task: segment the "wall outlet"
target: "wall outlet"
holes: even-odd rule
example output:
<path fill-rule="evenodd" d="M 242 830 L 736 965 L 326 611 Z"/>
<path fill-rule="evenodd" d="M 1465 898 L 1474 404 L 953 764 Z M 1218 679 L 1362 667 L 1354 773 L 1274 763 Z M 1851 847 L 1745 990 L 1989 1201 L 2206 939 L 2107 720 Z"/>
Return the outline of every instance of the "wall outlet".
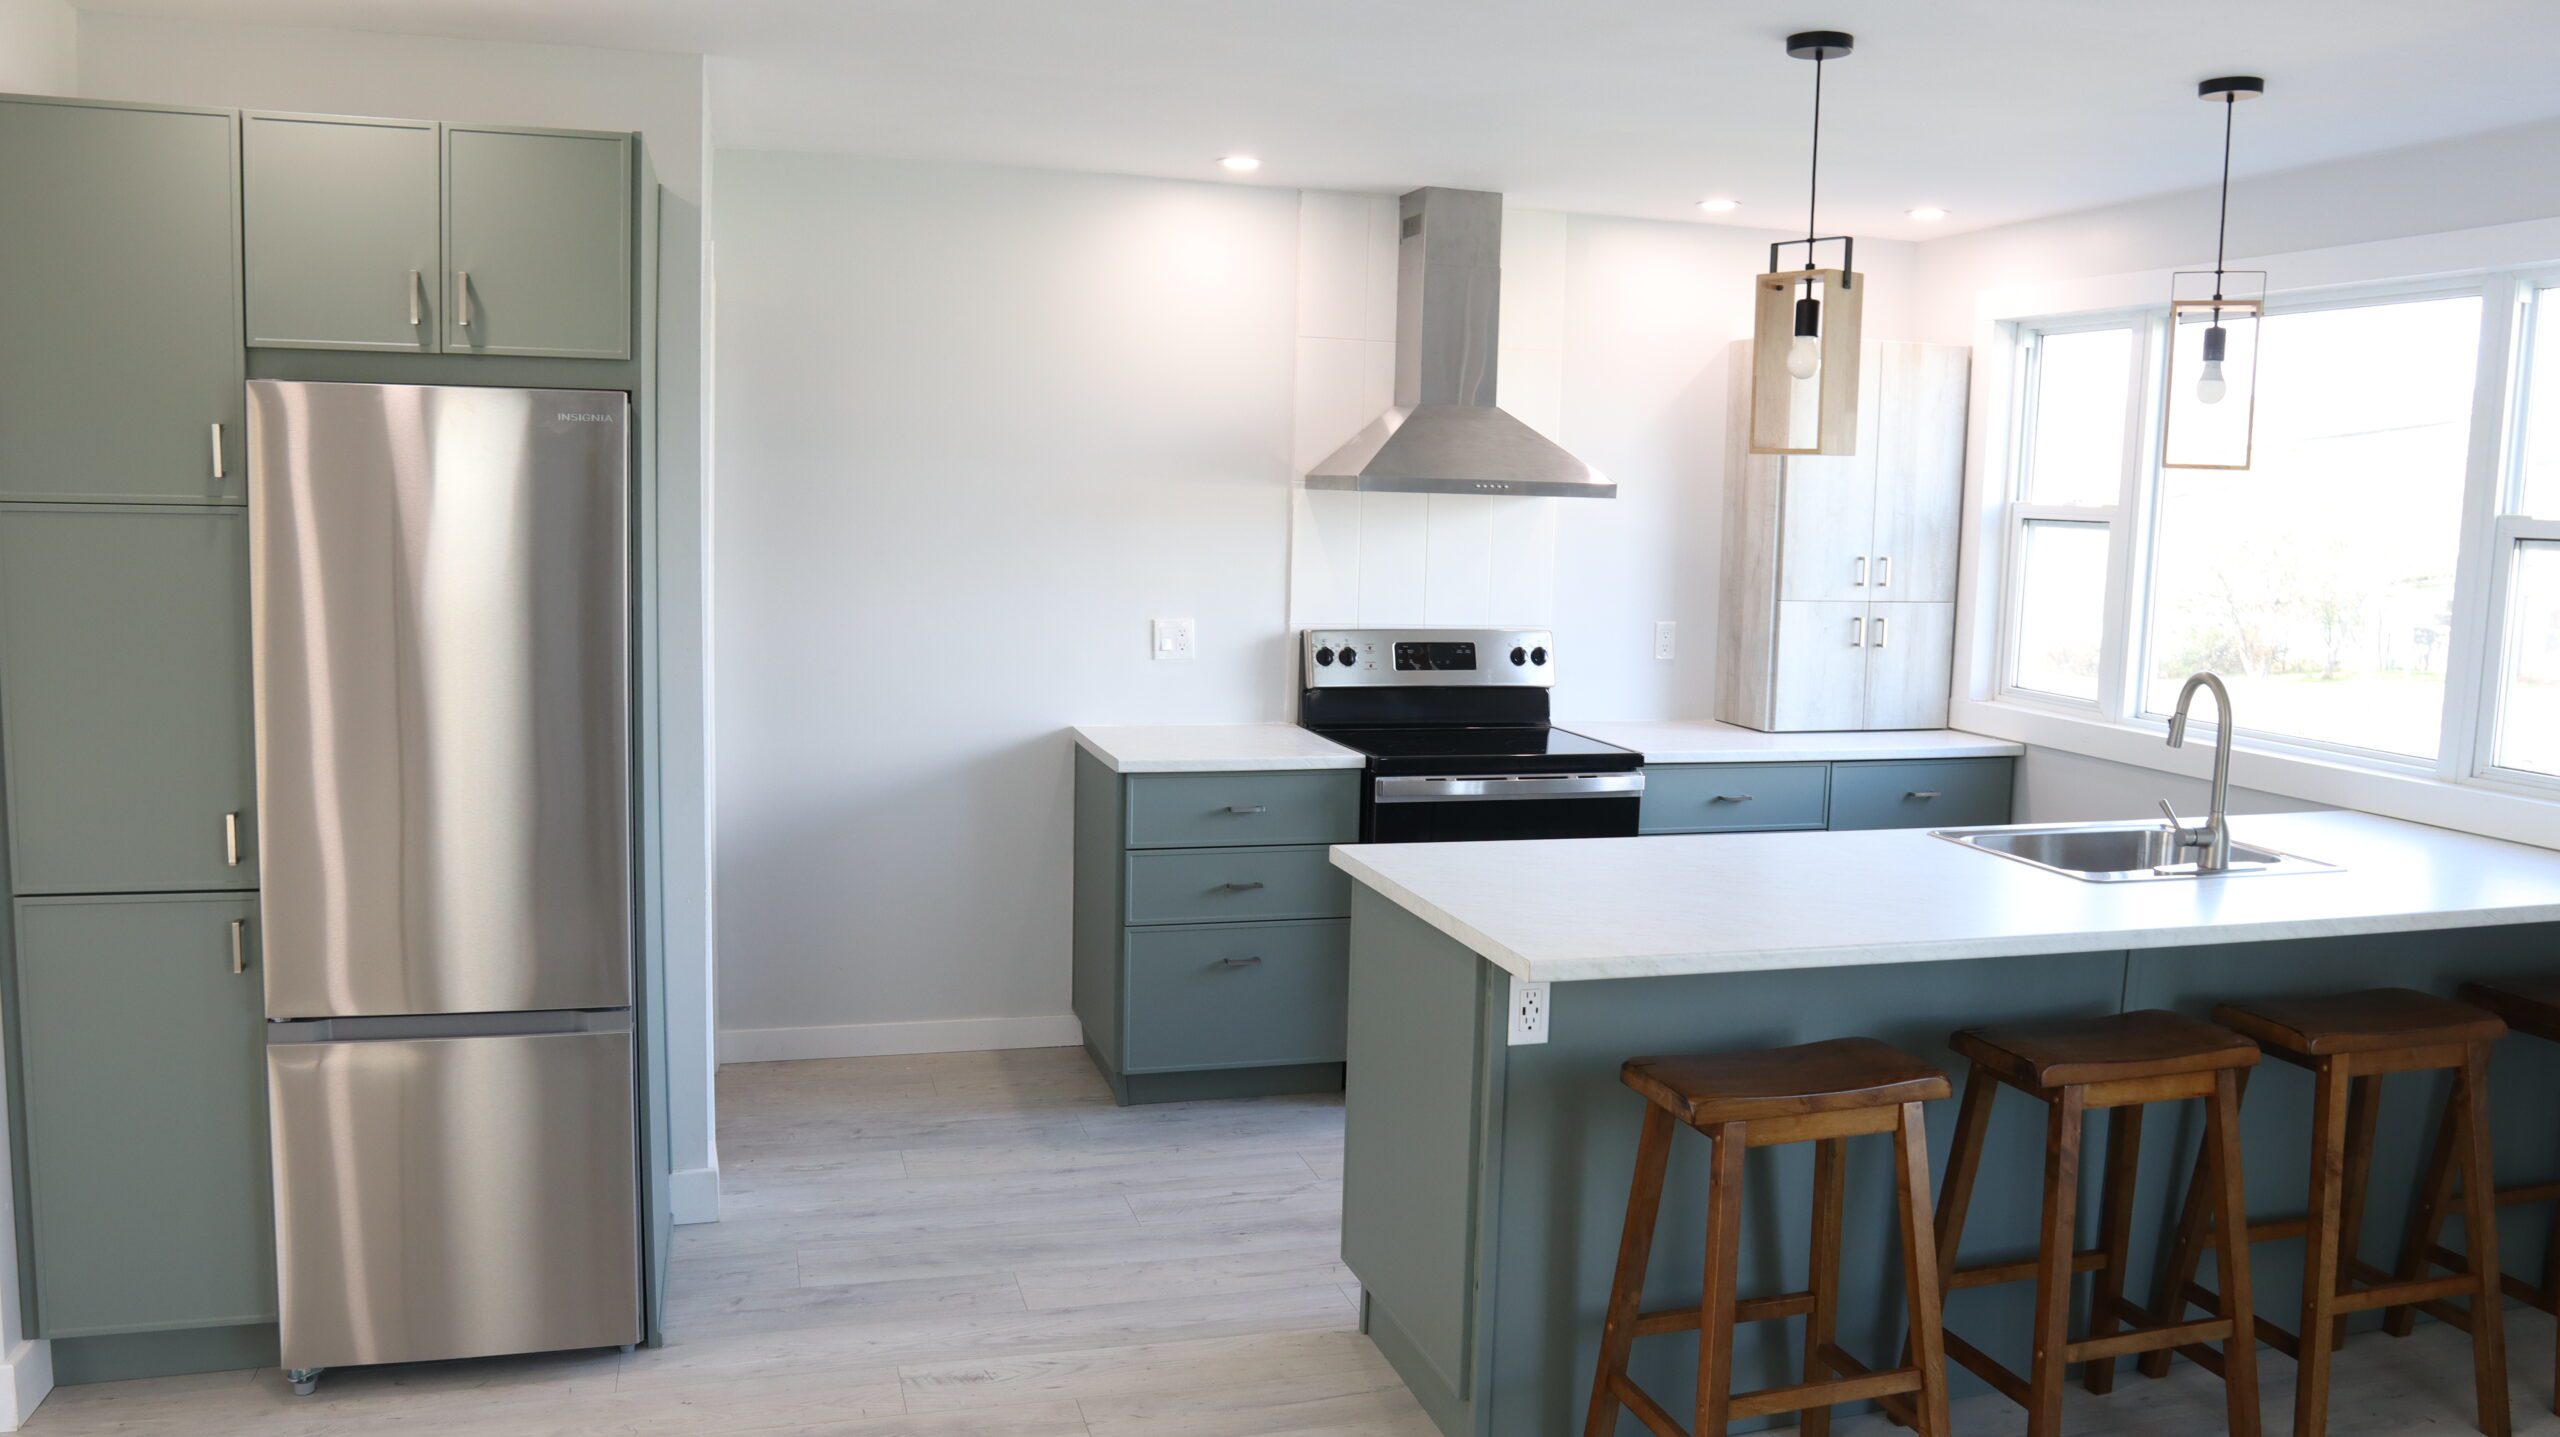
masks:
<path fill-rule="evenodd" d="M 1549 1020 L 1549 984 L 1545 982 L 1529 982 L 1514 976 L 1510 982 L 1509 1046 L 1545 1044 L 1548 1040 Z"/>
<path fill-rule="evenodd" d="M 1657 621 L 1654 627 L 1654 658 L 1658 661 L 1672 661 L 1675 656 L 1676 632 L 1676 621 Z"/>
<path fill-rule="evenodd" d="M 1194 621 L 1188 618 L 1170 619 L 1159 618 L 1152 621 L 1152 656 L 1158 660 L 1192 660 L 1195 655 L 1195 636 Z"/>

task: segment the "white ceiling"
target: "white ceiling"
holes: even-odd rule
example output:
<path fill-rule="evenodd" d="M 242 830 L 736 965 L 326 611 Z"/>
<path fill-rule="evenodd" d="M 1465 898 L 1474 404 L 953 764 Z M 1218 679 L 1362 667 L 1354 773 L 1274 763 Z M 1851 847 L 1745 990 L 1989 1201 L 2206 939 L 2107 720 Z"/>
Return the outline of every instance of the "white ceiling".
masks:
<path fill-rule="evenodd" d="M 684 52 L 712 55 L 713 137 L 724 146 L 831 150 L 1212 179 L 1221 153 L 1251 151 L 1267 166 L 1242 183 L 1396 191 L 1424 183 L 1497 189 L 1541 208 L 1696 219 L 1695 199 L 1722 192 L 1745 202 L 1726 222 L 1784 228 L 1802 224 L 1811 67 L 1782 53 L 1785 33 L 1815 26 L 1854 30 L 1859 52 L 1827 71 L 1823 229 L 1913 239 L 2211 183 L 2219 167 L 2220 113 L 2192 98 L 2196 79 L 2249 70 L 2269 77 L 2269 99 L 2240 110 L 2237 169 L 2262 172 L 2560 116 L 2549 58 L 2560 51 L 2560 3 L 2527 0 L 1792 0 L 1783 6 L 1723 0 L 80 0 L 88 9 Z M 1903 212 L 1923 202 L 1948 207 L 1950 220 L 1922 227 Z"/>

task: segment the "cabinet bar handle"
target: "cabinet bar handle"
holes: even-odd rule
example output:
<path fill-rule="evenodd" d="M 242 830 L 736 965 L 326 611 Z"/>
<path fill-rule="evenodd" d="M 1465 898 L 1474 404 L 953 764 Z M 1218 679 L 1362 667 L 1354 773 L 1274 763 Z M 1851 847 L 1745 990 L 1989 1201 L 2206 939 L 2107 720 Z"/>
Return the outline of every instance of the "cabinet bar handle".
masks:
<path fill-rule="evenodd" d="M 409 273 L 407 295 L 409 324 L 414 328 L 423 323 L 422 303 L 422 272 L 413 268 Z"/>
<path fill-rule="evenodd" d="M 1880 616 L 1874 620 L 1875 639 L 1874 648 L 1881 650 L 1887 647 L 1888 639 L 1888 622 L 1886 618 Z"/>
<path fill-rule="evenodd" d="M 1267 813 L 1267 805 L 1229 805 L 1227 810 L 1230 814 L 1246 816 L 1259 815 Z"/>
<path fill-rule="evenodd" d="M 1855 616 L 1852 621 L 1852 637 L 1851 642 L 1853 647 L 1864 647 L 1865 620 L 1863 616 Z"/>
<path fill-rule="evenodd" d="M 470 285 L 467 271 L 456 271 L 456 322 L 458 327 L 468 328 L 471 322 L 472 308 Z"/>
<path fill-rule="evenodd" d="M 1741 794 L 1737 795 L 1717 795 L 1710 801 L 1717 803 L 1745 803 L 1754 801 L 1755 796 L 1750 794 Z"/>
<path fill-rule="evenodd" d="M 1229 892 L 1245 892 L 1263 889 L 1266 885 L 1261 881 L 1231 881 L 1223 884 L 1222 889 Z"/>
<path fill-rule="evenodd" d="M 1866 586 L 1868 582 L 1869 568 L 1869 561 L 1867 557 L 1861 556 L 1856 559 L 1856 577 L 1854 582 L 1856 586 Z"/>
<path fill-rule="evenodd" d="M 1878 587 L 1889 587 L 1891 580 L 1891 556 L 1883 556 L 1878 559 Z"/>
<path fill-rule="evenodd" d="M 1907 800 L 1927 801 L 1937 799 L 1940 795 L 1940 791 L 1934 790 L 1916 790 L 1907 792 L 1905 796 Z"/>
<path fill-rule="evenodd" d="M 211 477 L 220 481 L 226 477 L 223 438 L 223 425 L 219 422 L 214 422 L 210 426 Z"/>
<path fill-rule="evenodd" d="M 1261 964 L 1263 960 L 1261 956 L 1257 955 L 1241 958 L 1221 958 L 1221 965 L 1228 968 L 1242 968 L 1254 966 Z"/>
<path fill-rule="evenodd" d="M 229 924 L 231 971 L 234 975 L 244 974 L 247 968 L 244 935 L 246 920 L 235 918 Z"/>
<path fill-rule="evenodd" d="M 224 814 L 224 839 L 227 866 L 237 867 L 241 861 L 239 813 L 235 811 Z"/>

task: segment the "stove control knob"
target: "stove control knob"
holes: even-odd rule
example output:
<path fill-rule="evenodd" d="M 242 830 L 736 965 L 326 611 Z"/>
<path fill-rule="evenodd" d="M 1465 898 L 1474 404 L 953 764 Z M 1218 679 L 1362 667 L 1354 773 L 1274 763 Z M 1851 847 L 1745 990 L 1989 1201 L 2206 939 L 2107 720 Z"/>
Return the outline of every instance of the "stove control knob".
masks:
<path fill-rule="evenodd" d="M 1530 658 L 1533 664 L 1540 666 L 1546 665 L 1548 661 L 1548 651 L 1543 647 L 1539 647 L 1532 650 Z"/>
<path fill-rule="evenodd" d="M 1524 666 L 1528 661 L 1528 653 L 1524 648 L 1516 647 L 1510 651 L 1510 661 L 1516 666 Z"/>
<path fill-rule="evenodd" d="M 1335 661 L 1334 651 L 1328 647 L 1320 647 L 1315 653 L 1315 661 L 1320 666 L 1331 666 Z"/>

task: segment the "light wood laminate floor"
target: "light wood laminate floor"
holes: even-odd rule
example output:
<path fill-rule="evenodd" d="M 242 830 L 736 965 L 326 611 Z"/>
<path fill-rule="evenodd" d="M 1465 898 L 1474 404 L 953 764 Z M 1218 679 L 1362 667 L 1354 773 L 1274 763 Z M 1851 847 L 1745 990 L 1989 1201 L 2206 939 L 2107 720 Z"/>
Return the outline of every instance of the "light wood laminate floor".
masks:
<path fill-rule="evenodd" d="M 28 1428 L 37 1434 L 234 1434 L 489 1437 L 755 1432 L 904 1437 L 1426 1437 L 1433 1428 L 1356 1327 L 1356 1287 L 1338 1260 L 1341 1104 L 1318 1098 L 1116 1109 L 1078 1049 L 729 1066 L 720 1076 L 724 1222 L 677 1230 L 666 1347 L 658 1350 L 332 1372 L 312 1399 L 294 1399 L 273 1370 L 58 1389 Z M 2457 1335 L 2429 1323 L 2410 1341 L 2359 1337 L 2340 1368 L 2332 1437 L 2469 1431 L 2469 1366 Z M 2073 1437 L 2180 1437 L 2220 1430 L 2219 1389 L 2184 1363 L 2168 1383 L 2126 1378 L 2107 1400 L 2073 1392 Z M 2512 1309 L 2517 1437 L 2560 1437 L 2550 1406 L 2551 1319 Z M 1956 1409 L 1964 1437 L 2002 1437 L 2024 1430 L 2016 1408 L 1979 1399 Z M 2264 1349 L 2270 1432 L 2288 1427 L 2290 1364 Z M 1895 1431 L 1869 1419 L 1837 1426 L 1843 1437 Z"/>

